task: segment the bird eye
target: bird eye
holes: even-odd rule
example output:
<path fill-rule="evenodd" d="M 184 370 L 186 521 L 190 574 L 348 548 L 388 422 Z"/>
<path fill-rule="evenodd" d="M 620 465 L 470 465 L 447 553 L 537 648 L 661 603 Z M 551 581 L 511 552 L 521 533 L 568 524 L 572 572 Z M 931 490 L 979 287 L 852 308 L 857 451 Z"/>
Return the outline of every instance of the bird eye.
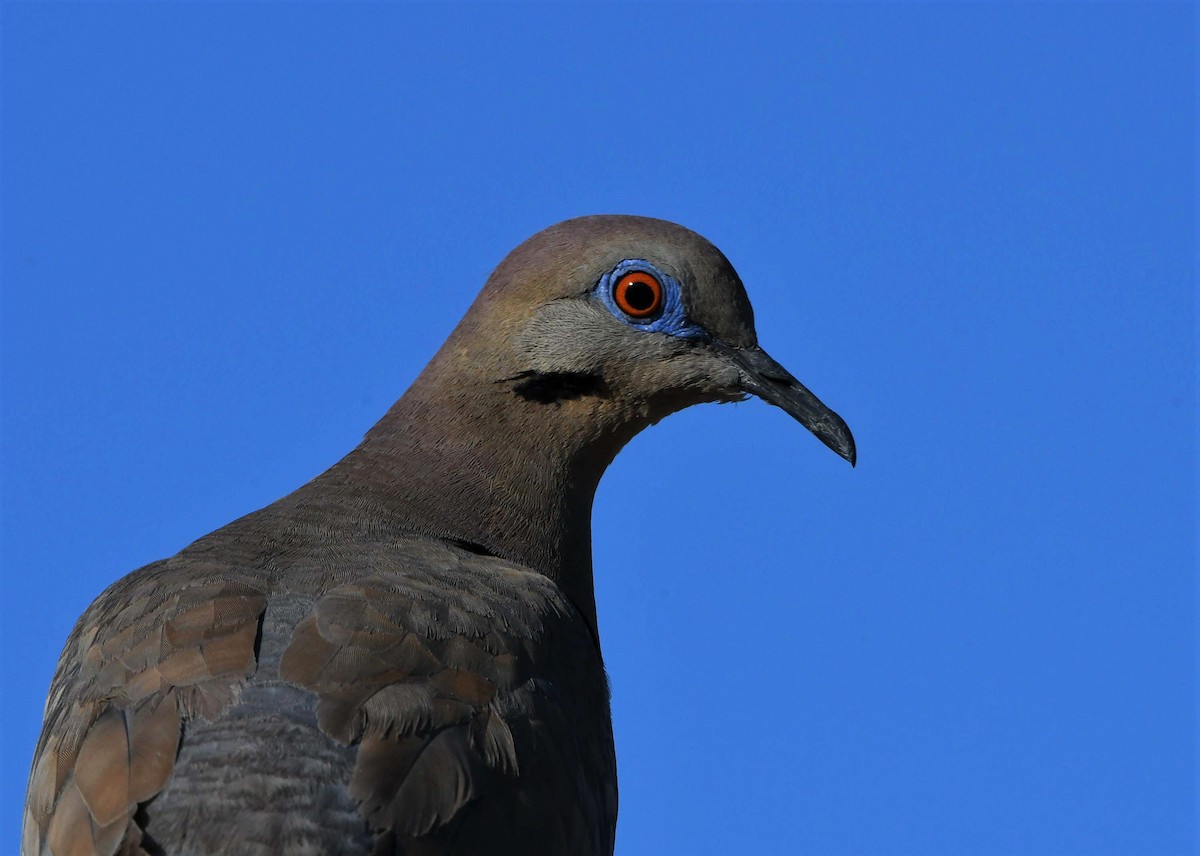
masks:
<path fill-rule="evenodd" d="M 613 300 L 621 311 L 633 318 L 644 319 L 651 317 L 661 310 L 663 303 L 663 288 L 658 279 L 648 272 L 635 271 L 626 274 L 619 279 L 613 289 Z"/>

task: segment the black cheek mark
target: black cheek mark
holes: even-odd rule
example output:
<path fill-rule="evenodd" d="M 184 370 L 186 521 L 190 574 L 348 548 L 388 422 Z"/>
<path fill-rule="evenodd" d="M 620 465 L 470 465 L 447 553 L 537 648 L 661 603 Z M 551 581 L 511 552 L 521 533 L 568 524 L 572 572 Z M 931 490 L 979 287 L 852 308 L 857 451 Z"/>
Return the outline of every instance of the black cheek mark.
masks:
<path fill-rule="evenodd" d="M 486 547 L 482 545 L 466 540 L 455 538 L 445 538 L 447 542 L 459 548 L 479 556 L 498 558 L 498 555 Z"/>
<path fill-rule="evenodd" d="M 558 404 L 563 401 L 581 398 L 586 396 L 607 397 L 610 393 L 601 375 L 589 373 L 559 372 L 549 373 L 526 371 L 509 380 L 519 381 L 514 385 L 514 392 L 523 399 L 543 404 Z"/>

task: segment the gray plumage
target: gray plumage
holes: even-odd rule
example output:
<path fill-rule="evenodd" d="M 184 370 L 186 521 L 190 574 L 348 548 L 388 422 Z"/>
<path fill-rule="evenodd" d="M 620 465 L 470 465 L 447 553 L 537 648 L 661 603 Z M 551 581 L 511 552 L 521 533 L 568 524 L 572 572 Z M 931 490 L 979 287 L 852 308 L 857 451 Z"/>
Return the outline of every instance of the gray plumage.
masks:
<path fill-rule="evenodd" d="M 289 496 L 200 539 L 175 556 L 135 571 L 106 590 L 83 615 L 67 642 L 53 682 L 28 787 L 23 854 L 93 854 L 610 854 L 614 844 L 618 793 L 607 687 L 597 636 L 590 545 L 590 507 L 599 478 L 620 448 L 645 426 L 690 404 L 759 395 L 789 411 L 852 463 L 854 448 L 846 425 L 757 347 L 750 305 L 733 268 L 715 246 L 680 226 L 646 218 L 607 216 L 569 220 L 528 239 L 501 263 L 459 326 L 407 393 L 343 460 Z M 627 315 L 597 285 L 631 259 L 656 280 L 633 284 Z M 686 326 L 658 332 L 651 297 L 655 283 L 681 297 Z"/>

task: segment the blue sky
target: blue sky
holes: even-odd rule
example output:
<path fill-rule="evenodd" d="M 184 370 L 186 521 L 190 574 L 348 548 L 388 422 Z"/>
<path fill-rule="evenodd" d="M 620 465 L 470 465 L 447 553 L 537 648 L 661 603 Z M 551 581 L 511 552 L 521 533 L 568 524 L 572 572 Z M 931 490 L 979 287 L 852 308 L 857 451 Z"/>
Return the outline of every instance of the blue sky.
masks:
<path fill-rule="evenodd" d="M 709 236 L 737 266 L 756 305 L 762 344 L 849 421 L 859 444 L 854 471 L 783 414 L 758 402 L 688 410 L 637 437 L 603 480 L 594 517 L 598 606 L 612 689 L 622 800 L 617 853 L 992 854 L 1179 854 L 1196 852 L 1196 5 L 1187 3 L 1054 3 L 769 5 L 4 4 L 3 13 L 3 756 L 0 840 L 12 841 L 47 684 L 71 623 L 107 583 L 300 485 L 346 452 L 416 375 L 506 251 L 536 230 L 571 215 L 616 211 L 670 218 Z M 662 523 L 633 532 L 623 523 L 633 511 Z"/>

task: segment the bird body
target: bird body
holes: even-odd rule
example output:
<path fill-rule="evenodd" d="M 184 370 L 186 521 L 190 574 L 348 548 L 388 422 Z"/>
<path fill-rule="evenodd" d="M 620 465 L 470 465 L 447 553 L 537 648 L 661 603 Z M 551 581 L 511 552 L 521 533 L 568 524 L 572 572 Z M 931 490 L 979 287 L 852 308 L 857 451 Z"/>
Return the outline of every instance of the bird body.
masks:
<path fill-rule="evenodd" d="M 757 347 L 749 302 L 731 265 L 709 242 L 680 226 L 646 218 L 607 216 L 568 220 L 527 240 L 501 263 L 463 320 L 412 387 L 349 455 L 299 490 L 122 579 L 89 606 L 69 638 L 53 681 L 29 783 L 23 854 L 92 854 L 611 854 L 617 811 L 616 765 L 592 584 L 590 513 L 597 482 L 620 448 L 643 427 L 689 404 L 759 395 L 787 409 L 851 462 L 854 448 L 845 424 Z"/>

